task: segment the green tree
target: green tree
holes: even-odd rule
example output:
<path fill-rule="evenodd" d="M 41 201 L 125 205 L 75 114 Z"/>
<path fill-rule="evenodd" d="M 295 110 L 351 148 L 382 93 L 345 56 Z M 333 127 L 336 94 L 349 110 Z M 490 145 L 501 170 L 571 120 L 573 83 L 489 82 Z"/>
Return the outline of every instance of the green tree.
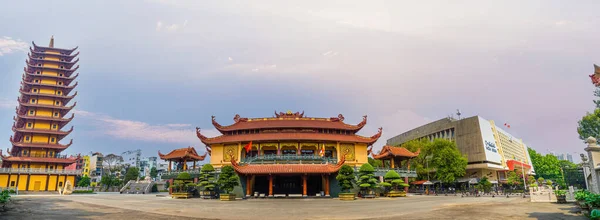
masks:
<path fill-rule="evenodd" d="M 411 159 L 411 169 L 417 170 L 418 178 L 416 179 L 427 179 L 427 175 L 435 169 L 427 161 L 431 162 L 431 157 L 426 157 L 430 154 L 427 154 L 427 149 L 432 143 L 427 139 L 421 139 L 419 140 L 412 140 L 405 143 L 400 146 L 403 147 L 412 152 L 417 152 L 419 149 L 421 152 L 418 157 Z"/>
<path fill-rule="evenodd" d="M 522 181 L 522 177 L 513 170 L 514 171 L 509 171 L 507 175 L 507 183 L 512 186 L 514 187 L 519 186 L 523 184 Z"/>
<path fill-rule="evenodd" d="M 139 176 L 139 169 L 136 167 L 132 167 L 128 168 L 124 178 L 124 182 L 126 183 L 130 181 L 131 180 L 137 180 L 137 179 Z"/>
<path fill-rule="evenodd" d="M 215 182 L 214 171 L 215 171 L 214 167 L 210 164 L 206 164 L 202 166 L 201 172 L 199 178 L 199 182 L 198 186 L 200 186 L 201 187 L 203 191 L 213 191 L 215 187 Z"/>
<path fill-rule="evenodd" d="M 156 168 L 154 167 L 152 167 L 150 171 L 150 175 L 152 178 L 156 178 L 158 174 L 158 172 Z"/>
<path fill-rule="evenodd" d="M 490 192 L 492 187 L 492 183 L 488 180 L 488 178 L 484 176 L 484 177 L 480 179 L 479 183 L 477 184 L 477 188 L 482 191 L 486 193 Z"/>
<path fill-rule="evenodd" d="M 383 161 L 371 158 L 372 157 L 368 157 L 368 163 L 372 165 L 374 167 L 382 167 L 383 165 Z"/>
<path fill-rule="evenodd" d="M 544 155 L 538 153 L 533 149 L 528 147 L 528 152 L 530 156 L 532 164 L 536 172 L 536 177 L 542 177 L 546 179 L 556 180 L 563 177 L 560 170 L 561 166 L 559 160 L 555 156 L 550 154 Z"/>
<path fill-rule="evenodd" d="M 370 194 L 371 190 L 376 188 L 378 182 L 374 175 L 375 170 L 374 169 L 370 164 L 367 163 L 362 165 L 359 169 L 359 174 L 357 183 L 361 189 L 366 193 L 364 194 Z"/>
<path fill-rule="evenodd" d="M 468 162 L 467 157 L 463 155 L 458 149 L 455 142 L 449 140 L 443 139 L 435 139 L 426 149 L 425 155 L 432 155 L 431 160 L 428 165 L 429 166 L 435 169 L 435 178 L 443 183 L 453 183 L 458 178 L 463 177 L 466 173 L 466 167 Z"/>
<path fill-rule="evenodd" d="M 597 139 L 598 140 L 600 140 L 600 108 L 596 108 L 593 112 L 589 112 L 584 116 L 582 118 L 578 123 L 578 126 L 577 131 L 581 140 L 585 142 L 585 140 L 589 137 L 593 137 Z M 596 100 L 593 102 L 597 102 Z"/>
<path fill-rule="evenodd" d="M 338 172 L 338 175 L 336 176 L 336 180 L 338 180 L 338 184 L 340 187 L 342 192 L 350 192 L 350 190 L 354 188 L 355 181 L 354 170 L 353 168 L 348 165 L 342 165 L 342 166 Z"/>
<path fill-rule="evenodd" d="M 232 166 L 227 165 L 222 168 L 217 182 L 219 186 L 219 189 L 223 190 L 226 194 L 228 194 L 233 191 L 234 187 L 238 185 L 239 178 L 234 169 Z"/>
<path fill-rule="evenodd" d="M 100 182 L 105 188 L 105 190 L 107 190 L 112 186 L 117 186 L 119 182 L 119 180 L 115 177 L 111 175 L 106 174 L 102 176 Z"/>
<path fill-rule="evenodd" d="M 77 184 L 78 187 L 86 187 L 90 186 L 91 180 L 89 179 L 91 178 L 86 175 L 86 176 L 81 177 L 81 178 Z"/>
<path fill-rule="evenodd" d="M 405 187 L 409 185 L 405 183 L 404 182 L 399 174 L 393 170 L 391 170 L 387 172 L 384 177 L 384 182 L 381 183 L 382 186 L 387 187 L 391 187 L 394 191 L 398 191 L 398 186 Z"/>
<path fill-rule="evenodd" d="M 191 182 L 192 177 L 191 176 L 190 174 L 186 172 L 181 172 L 183 173 L 179 173 L 177 177 L 174 180 L 172 188 L 174 188 L 176 192 L 187 192 L 187 189 L 185 189 L 190 187 L 191 186 L 187 183 Z"/>

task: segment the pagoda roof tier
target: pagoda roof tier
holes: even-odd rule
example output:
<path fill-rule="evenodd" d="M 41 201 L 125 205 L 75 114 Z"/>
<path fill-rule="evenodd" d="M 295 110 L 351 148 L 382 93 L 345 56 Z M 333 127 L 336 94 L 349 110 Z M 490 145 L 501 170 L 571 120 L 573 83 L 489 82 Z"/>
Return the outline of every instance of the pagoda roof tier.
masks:
<path fill-rule="evenodd" d="M 207 152 L 203 155 L 202 156 L 198 155 L 195 149 L 195 148 L 191 147 L 176 149 L 167 154 L 161 154 L 158 150 L 158 154 L 160 158 L 164 160 L 181 161 L 202 161 L 206 158 Z"/>
<path fill-rule="evenodd" d="M 65 94 L 69 94 L 78 84 L 78 82 L 77 82 L 74 84 L 69 86 L 52 84 L 47 84 L 30 82 L 25 80 L 25 77 L 23 77 L 23 81 L 21 81 L 21 84 L 25 90 L 31 89 L 30 88 L 33 86 L 45 87 L 50 88 L 61 88 Z"/>
<path fill-rule="evenodd" d="M 74 76 L 67 75 L 63 76 L 57 76 L 41 74 L 36 74 L 33 72 L 28 72 L 26 69 L 25 71 L 25 80 L 28 81 L 32 81 L 34 77 L 47 78 L 53 79 L 56 80 L 64 80 L 65 85 L 69 85 L 71 82 L 77 78 L 79 74 L 78 73 Z"/>
<path fill-rule="evenodd" d="M 52 94 L 36 93 L 20 90 L 18 91 L 25 97 L 32 96 L 41 97 L 45 97 L 59 99 L 63 100 L 64 104 L 66 104 L 67 103 L 77 95 L 77 91 L 72 95 L 71 96 L 59 95 Z"/>
<path fill-rule="evenodd" d="M 41 162 L 56 163 L 71 164 L 75 162 L 76 162 L 77 158 L 64 158 L 44 157 L 32 157 L 12 156 L 6 156 L 0 155 L 1 156 L 3 161 L 8 162 Z"/>
<path fill-rule="evenodd" d="M 74 58 L 79 55 L 79 52 L 78 52 L 74 54 L 68 55 L 60 54 L 50 53 L 38 51 L 33 50 L 31 47 L 29 48 L 32 55 L 35 54 L 39 55 L 43 55 L 48 56 L 46 55 L 52 56 L 56 56 L 61 57 L 66 59 L 64 60 L 70 61 Z"/>
<path fill-rule="evenodd" d="M 65 145 L 59 144 L 39 143 L 28 143 L 16 141 L 12 138 L 14 137 L 12 135 L 9 139 L 12 145 L 14 150 L 15 147 L 37 148 L 41 148 L 56 149 L 63 150 L 71 146 L 73 142 L 72 138 L 69 143 Z"/>
<path fill-rule="evenodd" d="M 277 141 L 288 140 L 333 141 L 347 142 L 364 143 L 371 145 L 378 140 L 382 133 L 382 128 L 379 128 L 378 133 L 370 137 L 365 137 L 353 134 L 349 135 L 343 134 L 333 134 L 309 132 L 267 132 L 251 134 L 227 135 L 223 135 L 211 138 L 202 135 L 198 127 L 196 131 L 198 137 L 204 144 L 208 145 L 220 143 L 230 143 L 256 141 Z"/>
<path fill-rule="evenodd" d="M 345 162 L 345 157 L 342 157 L 337 164 L 247 164 L 241 165 L 236 162 L 235 158 L 232 157 L 231 163 L 236 172 L 242 174 L 325 174 L 334 173 L 338 171 Z"/>
<path fill-rule="evenodd" d="M 68 61 L 52 60 L 36 58 L 31 56 L 29 56 L 29 60 L 26 60 L 26 63 L 35 66 L 39 63 L 55 63 L 60 65 L 64 65 L 64 69 L 71 69 L 79 60 L 79 58 L 78 58 L 74 61 Z"/>
<path fill-rule="evenodd" d="M 45 70 L 50 70 L 61 71 L 65 73 L 65 75 L 69 75 L 77 70 L 78 70 L 79 66 L 78 64 L 75 68 L 68 68 L 70 69 L 64 68 L 57 68 L 45 66 L 38 66 L 32 65 L 28 62 L 26 62 L 27 66 L 27 70 L 32 69 L 35 71 L 26 71 L 29 72 L 35 72 L 36 69 Z"/>
<path fill-rule="evenodd" d="M 63 115 L 65 115 L 76 106 L 77 102 L 73 102 L 75 103 L 71 106 L 64 106 L 48 105 L 33 103 L 31 103 L 25 102 L 18 98 L 17 100 L 18 100 L 20 106 L 28 107 L 45 108 L 56 109 L 60 110 L 60 114 Z M 23 109 L 15 107 L 20 110 L 18 112 L 25 111 L 27 110 L 24 108 Z"/>
<path fill-rule="evenodd" d="M 22 127 L 18 127 L 12 126 L 12 131 L 16 133 L 15 134 L 16 139 L 20 139 L 22 135 L 22 133 L 41 134 L 57 135 L 57 137 L 58 141 L 62 140 L 65 137 L 70 134 L 73 130 L 73 126 L 67 131 L 56 130 L 42 129 L 29 129 Z"/>
<path fill-rule="evenodd" d="M 293 114 L 288 112 L 289 113 L 276 113 L 276 117 L 262 118 L 243 118 L 238 115 L 234 116 L 234 124 L 225 126 L 221 125 L 215 120 L 215 116 L 212 116 L 212 125 L 223 134 L 225 134 L 229 131 L 241 130 L 262 129 L 287 128 L 304 128 L 327 129 L 348 130 L 356 133 L 367 124 L 367 116 L 363 116 L 363 120 L 357 125 L 353 125 L 344 123 L 344 118 L 342 114 L 339 114 L 338 117 L 322 118 L 304 117 L 304 113 L 297 113 Z"/>
<path fill-rule="evenodd" d="M 32 40 L 33 50 L 36 51 L 45 51 L 50 50 L 55 51 L 59 51 L 61 54 L 68 55 L 72 54 L 78 47 L 72 48 L 70 49 L 56 48 L 52 46 L 48 47 L 45 47 L 37 45 Z M 51 41 L 51 44 L 53 44 L 53 38 Z"/>
<path fill-rule="evenodd" d="M 40 58 L 40 55 L 38 55 L 36 56 L 31 53 L 28 53 L 29 60 L 30 59 L 34 61 L 46 62 L 53 63 L 58 63 L 67 65 L 70 64 L 76 64 L 79 60 L 79 58 L 74 61 L 72 60 L 66 60 L 60 61 L 62 60 L 56 60 L 44 59 Z M 53 54 L 49 54 L 47 55 L 51 55 Z M 40 54 L 43 55 L 45 54 Z"/>
<path fill-rule="evenodd" d="M 15 127 L 21 127 L 25 125 L 25 121 L 28 120 L 40 120 L 47 121 L 58 122 L 59 128 L 60 130 L 74 118 L 74 113 L 73 115 L 72 113 L 70 118 L 53 117 L 39 116 L 32 116 L 28 115 L 25 113 L 20 113 L 17 109 L 17 114 L 12 119 L 16 122 Z"/>
<path fill-rule="evenodd" d="M 417 157 L 420 153 L 420 149 L 415 152 L 414 153 L 403 147 L 397 147 L 385 145 L 382 149 L 379 153 L 380 154 L 372 154 L 373 158 L 376 159 L 380 159 L 401 158 L 412 158 Z"/>

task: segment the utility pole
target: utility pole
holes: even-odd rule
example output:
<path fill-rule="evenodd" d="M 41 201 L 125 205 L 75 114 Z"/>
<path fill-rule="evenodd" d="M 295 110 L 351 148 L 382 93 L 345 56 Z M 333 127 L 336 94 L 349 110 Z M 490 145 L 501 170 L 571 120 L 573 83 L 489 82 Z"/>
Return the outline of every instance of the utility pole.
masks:
<path fill-rule="evenodd" d="M 459 121 L 461 118 L 461 114 L 462 114 L 459 109 L 457 109 L 457 113 L 456 113 L 458 117 Z"/>

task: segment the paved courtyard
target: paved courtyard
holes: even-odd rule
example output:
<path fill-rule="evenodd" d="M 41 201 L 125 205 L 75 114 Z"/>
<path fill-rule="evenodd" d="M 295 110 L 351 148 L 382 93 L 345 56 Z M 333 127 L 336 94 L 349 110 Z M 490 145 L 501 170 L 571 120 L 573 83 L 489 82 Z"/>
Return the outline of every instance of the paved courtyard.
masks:
<path fill-rule="evenodd" d="M 14 203 L 8 212 L 0 213 L 0 219 L 258 219 L 262 220 L 273 219 L 374 219 L 529 219 L 587 219 L 576 213 L 577 209 L 573 204 L 529 203 L 528 199 L 516 198 L 467 197 L 463 198 L 451 196 L 415 196 L 394 199 L 386 198 L 381 198 L 369 200 L 343 201 L 332 199 L 264 199 L 229 202 L 196 199 L 178 200 L 152 195 L 137 195 L 97 194 L 95 195 L 48 196 L 17 196 Z"/>

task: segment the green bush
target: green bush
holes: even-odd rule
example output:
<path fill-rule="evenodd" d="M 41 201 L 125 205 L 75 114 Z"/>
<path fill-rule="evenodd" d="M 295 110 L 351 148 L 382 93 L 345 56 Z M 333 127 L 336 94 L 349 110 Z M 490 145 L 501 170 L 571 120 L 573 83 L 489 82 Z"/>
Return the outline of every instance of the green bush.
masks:
<path fill-rule="evenodd" d="M 378 181 L 377 180 L 374 176 L 374 169 L 370 164 L 366 163 L 361 166 L 359 170 L 359 175 L 357 183 L 361 189 L 365 191 L 365 194 L 369 194 L 369 191 L 375 189 L 377 186 Z"/>
<path fill-rule="evenodd" d="M 393 170 L 391 170 L 387 172 L 384 177 L 384 182 L 383 182 L 379 185 L 386 187 L 392 187 L 396 192 L 398 189 L 398 187 L 405 187 L 409 186 L 408 184 L 404 183 L 404 182 L 399 174 Z"/>
<path fill-rule="evenodd" d="M 564 190 L 556 190 L 555 192 L 556 196 L 565 196 L 566 195 L 566 191 Z"/>
<path fill-rule="evenodd" d="M 11 195 L 10 197 L 9 192 L 8 190 L 4 190 L 0 192 L 0 207 L 1 205 L 3 210 L 4 210 L 6 205 L 10 200 Z"/>
<path fill-rule="evenodd" d="M 192 179 L 192 178 L 190 174 L 186 172 L 181 172 L 183 173 L 179 173 L 176 178 L 176 179 L 183 180 L 187 180 Z"/>
<path fill-rule="evenodd" d="M 228 165 L 229 166 L 225 166 L 221 169 L 221 173 L 217 182 L 219 186 L 219 188 L 225 192 L 227 194 L 228 194 L 233 191 L 234 187 L 238 185 L 239 178 L 235 172 L 234 168 L 233 167 Z"/>
<path fill-rule="evenodd" d="M 343 165 L 338 172 L 338 175 L 336 176 L 336 180 L 338 180 L 338 184 L 340 187 L 342 192 L 350 192 L 350 190 L 354 188 L 355 177 L 354 174 L 354 169 L 348 165 Z"/>
<path fill-rule="evenodd" d="M 596 208 L 600 207 L 600 194 L 589 194 L 585 199 L 586 203 L 590 206 Z"/>
<path fill-rule="evenodd" d="M 214 167 L 210 164 L 206 164 L 202 166 L 201 172 L 198 181 L 198 186 L 202 188 L 203 191 L 213 191 L 216 185 L 215 182 L 215 176 L 214 171 L 215 171 Z"/>
<path fill-rule="evenodd" d="M 589 191 L 585 190 L 580 190 L 575 193 L 575 199 L 578 201 L 585 201 L 585 200 L 588 196 L 590 193 Z"/>
<path fill-rule="evenodd" d="M 94 193 L 93 190 L 75 190 L 71 193 L 76 194 L 92 194 Z"/>
<path fill-rule="evenodd" d="M 151 191 L 152 192 L 158 192 L 157 185 L 155 184 L 153 184 Z"/>

